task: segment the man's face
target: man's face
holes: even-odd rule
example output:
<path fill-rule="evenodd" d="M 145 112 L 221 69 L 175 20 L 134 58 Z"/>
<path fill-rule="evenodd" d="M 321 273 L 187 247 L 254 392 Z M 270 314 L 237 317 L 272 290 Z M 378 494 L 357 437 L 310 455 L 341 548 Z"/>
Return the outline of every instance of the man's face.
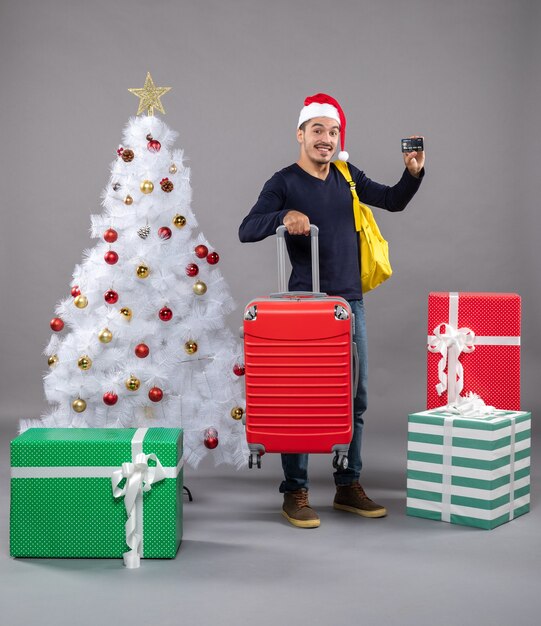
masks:
<path fill-rule="evenodd" d="M 297 139 L 301 147 L 301 156 L 305 155 L 308 159 L 317 164 L 324 164 L 329 163 L 336 151 L 338 144 L 340 133 L 338 123 L 333 119 L 325 117 L 317 117 L 307 121 L 304 130 L 298 129 L 297 134 Z"/>

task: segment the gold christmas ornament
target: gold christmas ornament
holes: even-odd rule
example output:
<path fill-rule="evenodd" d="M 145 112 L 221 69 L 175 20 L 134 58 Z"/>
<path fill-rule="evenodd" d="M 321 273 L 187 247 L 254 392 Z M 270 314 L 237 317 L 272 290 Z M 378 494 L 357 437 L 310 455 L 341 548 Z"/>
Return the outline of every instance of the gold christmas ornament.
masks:
<path fill-rule="evenodd" d="M 196 281 L 193 286 L 193 292 L 197 295 L 203 295 L 206 293 L 207 289 L 207 285 L 202 281 Z"/>
<path fill-rule="evenodd" d="M 100 342 L 106 344 L 111 342 L 113 337 L 112 333 L 108 328 L 104 328 L 99 332 L 98 337 Z"/>
<path fill-rule="evenodd" d="M 84 399 L 78 398 L 72 402 L 72 407 L 75 412 L 80 413 L 84 412 L 87 408 L 87 404 Z"/>
<path fill-rule="evenodd" d="M 58 365 L 59 359 L 58 357 L 55 353 L 48 358 L 48 364 L 50 367 L 54 367 L 57 363 Z"/>
<path fill-rule="evenodd" d="M 152 182 L 148 180 L 145 180 L 140 183 L 140 189 L 143 194 L 149 194 L 153 192 L 154 186 Z"/>
<path fill-rule="evenodd" d="M 186 225 L 186 221 L 187 221 L 185 217 L 179 214 L 176 214 L 173 219 L 172 221 L 175 226 L 180 229 L 184 227 Z"/>
<path fill-rule="evenodd" d="M 133 202 L 133 198 L 129 194 L 125 197 L 124 202 L 127 205 L 131 205 Z"/>
<path fill-rule="evenodd" d="M 132 318 L 132 311 L 130 308 L 126 307 L 122 307 L 120 310 L 120 314 L 128 321 L 130 321 Z"/>
<path fill-rule="evenodd" d="M 85 308 L 88 304 L 88 300 L 86 296 L 85 296 L 81 294 L 74 299 L 74 303 L 77 308 L 81 309 Z"/>
<path fill-rule="evenodd" d="M 169 169 L 169 173 L 173 174 L 177 173 L 178 170 L 176 164 L 172 163 Z"/>
<path fill-rule="evenodd" d="M 235 420 L 241 420 L 244 414 L 244 410 L 240 407 L 234 407 L 231 411 L 231 417 Z"/>
<path fill-rule="evenodd" d="M 140 99 L 137 114 L 138 115 L 147 111 L 148 116 L 154 116 L 154 109 L 156 109 L 164 115 L 165 111 L 161 102 L 160 98 L 169 91 L 171 90 L 171 87 L 156 87 L 151 76 L 150 72 L 147 72 L 145 83 L 143 88 L 133 88 L 127 89 Z"/>
<path fill-rule="evenodd" d="M 81 370 L 85 371 L 90 369 L 92 365 L 92 360 L 87 356 L 89 355 L 82 355 L 78 360 L 78 366 Z"/>
<path fill-rule="evenodd" d="M 191 340 L 189 340 L 184 344 L 184 348 L 187 354 L 192 355 L 196 353 L 198 349 L 198 345 L 195 341 Z"/>
<path fill-rule="evenodd" d="M 150 273 L 150 270 L 148 266 L 144 264 L 142 264 L 137 267 L 136 272 L 138 278 L 142 278 L 143 279 L 148 277 Z"/>
<path fill-rule="evenodd" d="M 129 379 L 127 379 L 125 384 L 127 389 L 131 391 L 136 391 L 139 389 L 140 385 L 141 384 L 139 379 L 132 375 Z"/>

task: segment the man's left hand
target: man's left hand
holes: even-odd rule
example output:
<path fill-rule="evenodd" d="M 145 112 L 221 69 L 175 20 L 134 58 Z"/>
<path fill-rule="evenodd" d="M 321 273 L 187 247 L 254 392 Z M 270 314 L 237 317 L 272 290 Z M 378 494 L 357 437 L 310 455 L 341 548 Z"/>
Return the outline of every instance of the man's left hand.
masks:
<path fill-rule="evenodd" d="M 403 153 L 404 162 L 407 169 L 411 175 L 417 178 L 419 177 L 425 163 L 425 152 L 414 152 Z M 414 136 L 410 136 L 411 139 L 417 138 L 421 137 L 416 135 Z"/>

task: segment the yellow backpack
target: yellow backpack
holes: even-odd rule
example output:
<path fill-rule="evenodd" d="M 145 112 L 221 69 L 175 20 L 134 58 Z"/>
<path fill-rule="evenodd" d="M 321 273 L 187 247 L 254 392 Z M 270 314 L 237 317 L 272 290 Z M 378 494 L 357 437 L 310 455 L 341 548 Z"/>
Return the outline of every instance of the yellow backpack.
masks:
<path fill-rule="evenodd" d="M 353 208 L 356 230 L 359 234 L 360 240 L 360 262 L 362 291 L 365 293 L 377 287 L 392 275 L 392 269 L 389 259 L 388 242 L 383 238 L 375 220 L 371 209 L 366 205 L 360 202 L 356 190 L 356 185 L 351 176 L 347 162 L 343 161 L 335 161 L 334 164 L 349 184 L 353 200 Z"/>

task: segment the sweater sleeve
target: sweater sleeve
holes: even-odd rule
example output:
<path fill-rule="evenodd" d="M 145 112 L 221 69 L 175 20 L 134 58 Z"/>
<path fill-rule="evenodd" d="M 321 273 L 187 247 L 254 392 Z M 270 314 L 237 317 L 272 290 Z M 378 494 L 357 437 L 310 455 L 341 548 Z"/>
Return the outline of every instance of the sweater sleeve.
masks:
<path fill-rule="evenodd" d="M 283 224 L 283 218 L 287 214 L 288 210 L 284 208 L 286 196 L 286 184 L 284 178 L 277 172 L 273 177 L 266 182 L 255 205 L 244 219 L 239 228 L 239 238 L 241 242 L 256 242 L 274 234 L 279 225 Z"/>
<path fill-rule="evenodd" d="M 357 170 L 356 176 L 353 176 L 357 185 L 359 199 L 366 204 L 394 212 L 400 211 L 404 210 L 419 188 L 425 173 L 424 167 L 418 179 L 413 176 L 405 169 L 400 180 L 393 186 L 384 185 L 371 180 L 361 171 Z"/>

